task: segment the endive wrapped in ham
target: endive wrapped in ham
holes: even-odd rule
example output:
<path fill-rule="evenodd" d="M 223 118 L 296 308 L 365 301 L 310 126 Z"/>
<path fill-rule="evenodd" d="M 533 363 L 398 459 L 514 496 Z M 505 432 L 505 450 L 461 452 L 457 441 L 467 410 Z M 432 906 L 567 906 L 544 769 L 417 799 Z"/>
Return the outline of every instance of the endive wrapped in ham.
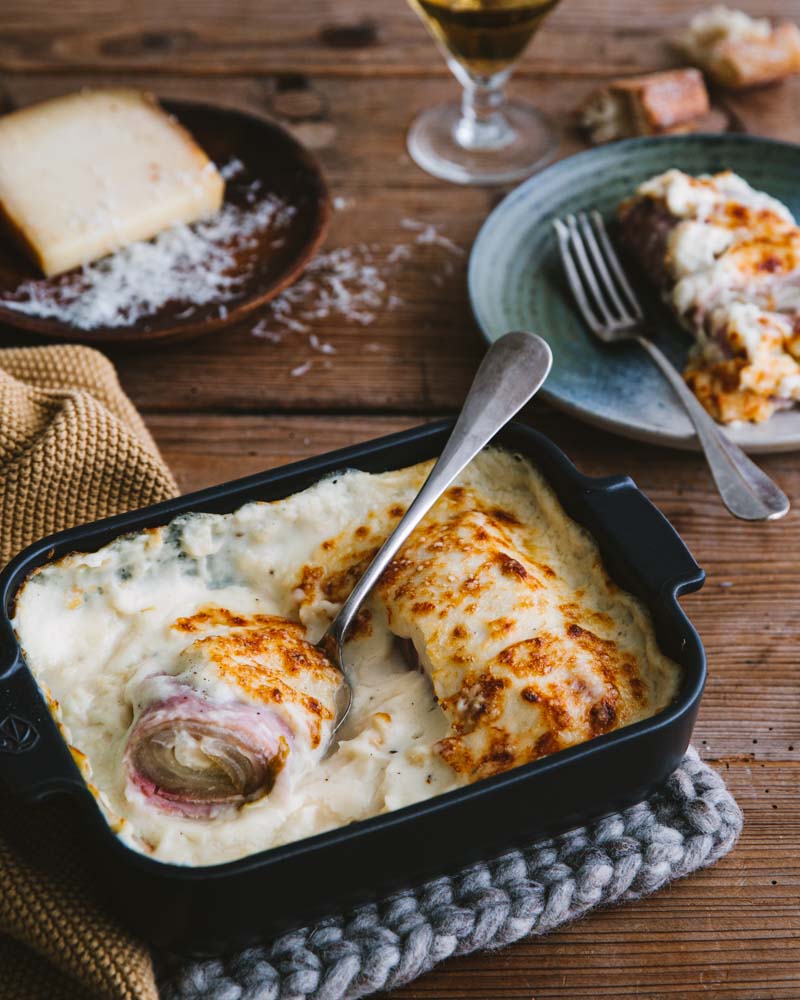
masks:
<path fill-rule="evenodd" d="M 563 516 L 552 496 L 538 490 L 527 466 L 504 468 L 504 488 L 496 488 L 497 501 L 487 500 L 487 491 L 460 485 L 451 488 L 422 523 L 380 579 L 372 612 L 401 641 L 407 660 L 428 675 L 436 701 L 449 723 L 449 734 L 436 744 L 438 755 L 462 780 L 471 781 L 492 775 L 653 715 L 674 698 L 679 677 L 676 665 L 659 651 L 648 619 L 636 600 L 618 590 L 605 572 L 593 542 L 574 525 L 571 539 L 564 539 Z M 402 511 L 395 506 L 373 514 L 368 524 L 329 541 L 303 575 L 301 610 L 342 601 L 374 550 Z M 510 473 L 519 477 L 513 492 L 508 489 Z"/>
<path fill-rule="evenodd" d="M 171 628 L 190 640 L 177 658 L 175 673 L 151 673 L 131 683 L 129 695 L 136 714 L 124 754 L 129 796 L 141 795 L 159 809 L 191 817 L 210 817 L 265 796 L 285 770 L 296 774 L 311 767 L 324 752 L 334 725 L 336 693 L 342 682 L 341 675 L 305 637 L 303 627 L 282 617 L 270 615 L 242 616 L 220 607 L 207 607 L 189 617 L 179 618 Z"/>
<path fill-rule="evenodd" d="M 392 632 L 410 641 L 422 667 L 429 676 L 440 706 L 450 721 L 452 734 L 440 742 L 438 749 L 444 760 L 457 772 L 473 780 L 495 774 L 641 719 L 664 707 L 674 693 L 675 671 L 653 646 L 648 664 L 624 641 L 614 620 L 536 555 L 535 540 L 510 511 L 487 509 L 456 487 L 434 520 L 418 530 L 381 580 L 380 591 Z M 594 583 L 595 595 L 602 586 L 601 578 Z"/>

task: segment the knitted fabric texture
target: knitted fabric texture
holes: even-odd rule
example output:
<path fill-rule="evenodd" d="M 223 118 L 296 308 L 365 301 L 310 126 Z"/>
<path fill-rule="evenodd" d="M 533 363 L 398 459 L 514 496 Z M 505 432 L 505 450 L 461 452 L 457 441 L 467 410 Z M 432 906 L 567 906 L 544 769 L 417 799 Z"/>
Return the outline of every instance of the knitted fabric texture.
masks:
<path fill-rule="evenodd" d="M 283 936 L 265 946 L 251 948 L 227 959 L 198 961 L 181 967 L 162 958 L 160 978 L 163 1000 L 351 1000 L 404 985 L 450 956 L 503 947 L 526 936 L 546 933 L 596 907 L 639 898 L 720 858 L 732 848 L 742 828 L 742 814 L 720 776 L 690 748 L 678 769 L 651 799 L 584 827 L 423 885 Z"/>
<path fill-rule="evenodd" d="M 3 563 L 30 542 L 56 530 L 162 500 L 177 493 L 177 487 L 136 410 L 120 388 L 112 364 L 98 352 L 81 346 L 62 345 L 44 348 L 7 349 L 0 352 L 0 557 Z"/>
<path fill-rule="evenodd" d="M 121 390 L 113 366 L 100 353 L 84 347 L 62 346 L 0 350 L 0 559 L 4 562 L 26 545 L 50 532 L 171 497 L 178 489 L 137 412 Z M 154 1000 L 157 994 L 149 953 L 95 901 L 91 860 L 84 858 L 79 825 L 74 820 L 70 803 L 50 801 L 36 806 L 22 806 L 0 787 L 0 999 L 19 1000 L 101 997 L 117 1000 Z"/>
<path fill-rule="evenodd" d="M 742 816 L 720 777 L 690 750 L 680 768 L 651 800 L 573 832 L 344 914 L 225 959 L 183 963 L 166 955 L 157 958 L 164 1000 L 350 1000 L 405 984 L 447 957 L 502 946 L 527 935 L 544 933 L 601 905 L 638 898 L 719 858 L 732 847 L 741 828 Z M 101 354 L 80 346 L 0 350 L 0 554 L 3 560 L 46 533 L 174 496 L 177 488 L 141 420 L 119 387 L 113 367 Z M 111 1000 L 156 1000 L 158 994 L 150 955 L 97 901 L 90 859 L 84 853 L 79 820 L 69 800 L 23 806 L 0 790 L 0 1000 L 69 1000 L 93 997 Z"/>

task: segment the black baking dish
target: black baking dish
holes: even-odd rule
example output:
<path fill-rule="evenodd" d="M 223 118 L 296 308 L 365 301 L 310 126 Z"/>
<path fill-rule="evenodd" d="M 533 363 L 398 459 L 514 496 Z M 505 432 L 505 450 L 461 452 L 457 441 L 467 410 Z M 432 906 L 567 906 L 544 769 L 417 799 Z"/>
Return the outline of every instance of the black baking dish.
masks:
<path fill-rule="evenodd" d="M 626 476 L 595 479 L 582 475 L 549 439 L 519 422 L 508 425 L 494 442 L 531 458 L 552 485 L 567 513 L 593 533 L 614 582 L 643 599 L 653 615 L 659 644 L 685 671 L 677 701 L 657 716 L 437 798 L 235 861 L 201 869 L 161 863 L 127 848 L 112 832 L 78 771 L 19 648 L 10 622 L 16 592 L 33 568 L 74 550 L 93 551 L 121 534 L 163 524 L 185 511 L 229 512 L 250 501 L 279 499 L 305 488 L 327 474 L 349 467 L 375 472 L 398 468 L 437 456 L 453 423 L 446 421 L 417 428 L 50 536 L 17 556 L 0 575 L 2 598 L 0 681 L 0 777 L 23 799 L 34 800 L 65 792 L 77 798 L 103 882 L 114 888 L 109 900 L 126 923 L 152 944 L 203 954 L 239 946 L 445 872 L 586 821 L 642 799 L 676 767 L 688 745 L 705 680 L 705 655 L 699 637 L 679 606 L 677 596 L 700 588 L 705 577 L 668 521 Z"/>

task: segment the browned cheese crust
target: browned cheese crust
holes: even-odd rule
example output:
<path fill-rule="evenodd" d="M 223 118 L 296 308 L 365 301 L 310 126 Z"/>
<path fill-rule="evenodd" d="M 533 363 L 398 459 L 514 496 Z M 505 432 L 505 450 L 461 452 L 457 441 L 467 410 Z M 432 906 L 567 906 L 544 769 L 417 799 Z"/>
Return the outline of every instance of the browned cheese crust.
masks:
<path fill-rule="evenodd" d="M 233 685 L 250 699 L 266 704 L 294 704 L 303 709 L 310 722 L 310 740 L 312 748 L 319 747 L 323 723 L 332 719 L 332 711 L 307 691 L 318 686 L 336 688 L 340 682 L 340 675 L 319 650 L 305 639 L 305 630 L 301 625 L 278 616 L 260 614 L 251 616 L 235 614 L 222 607 L 206 606 L 191 616 L 177 619 L 172 627 L 177 631 L 201 635 L 189 648 L 191 653 L 213 665 L 220 680 Z"/>
<path fill-rule="evenodd" d="M 680 172 L 672 171 L 654 180 L 620 205 L 618 215 L 621 242 L 628 256 L 660 291 L 682 324 L 697 338 L 684 375 L 690 387 L 715 419 L 726 423 L 738 420 L 760 422 L 769 418 L 778 406 L 797 401 L 800 390 L 800 322 L 792 291 L 800 274 L 800 229 L 772 203 L 751 190 L 740 197 L 724 186 L 730 184 L 725 173 L 708 178 L 683 178 L 688 190 L 704 204 L 702 211 L 685 208 L 682 215 L 672 211 L 667 197 L 650 192 L 649 186 Z"/>
<path fill-rule="evenodd" d="M 450 734 L 436 745 L 440 755 L 451 768 L 468 781 L 490 776 L 599 735 L 651 714 L 662 693 L 644 668 L 648 665 L 628 645 L 616 622 L 604 609 L 618 592 L 595 554 L 585 585 L 577 587 L 549 563 L 545 541 L 511 510 L 492 504 L 467 487 L 452 486 L 386 570 L 376 589 L 380 614 L 385 614 L 389 629 L 414 651 L 412 662 L 429 675 L 436 699 L 450 724 Z M 341 603 L 403 508 L 396 507 L 371 517 L 369 522 L 324 543 L 319 561 L 303 568 L 298 591 L 301 609 L 325 600 Z M 369 631 L 372 612 L 368 608 L 356 632 Z"/>

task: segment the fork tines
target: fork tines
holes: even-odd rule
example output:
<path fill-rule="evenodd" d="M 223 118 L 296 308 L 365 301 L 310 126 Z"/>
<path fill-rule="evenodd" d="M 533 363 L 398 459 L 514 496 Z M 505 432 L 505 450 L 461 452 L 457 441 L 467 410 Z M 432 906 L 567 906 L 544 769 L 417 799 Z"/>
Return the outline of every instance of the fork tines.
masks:
<path fill-rule="evenodd" d="M 562 260 L 568 280 L 577 304 L 587 324 L 599 337 L 635 327 L 643 318 L 643 312 L 626 276 L 608 235 L 602 217 L 598 211 L 594 210 L 589 213 L 581 212 L 553 220 Z"/>

